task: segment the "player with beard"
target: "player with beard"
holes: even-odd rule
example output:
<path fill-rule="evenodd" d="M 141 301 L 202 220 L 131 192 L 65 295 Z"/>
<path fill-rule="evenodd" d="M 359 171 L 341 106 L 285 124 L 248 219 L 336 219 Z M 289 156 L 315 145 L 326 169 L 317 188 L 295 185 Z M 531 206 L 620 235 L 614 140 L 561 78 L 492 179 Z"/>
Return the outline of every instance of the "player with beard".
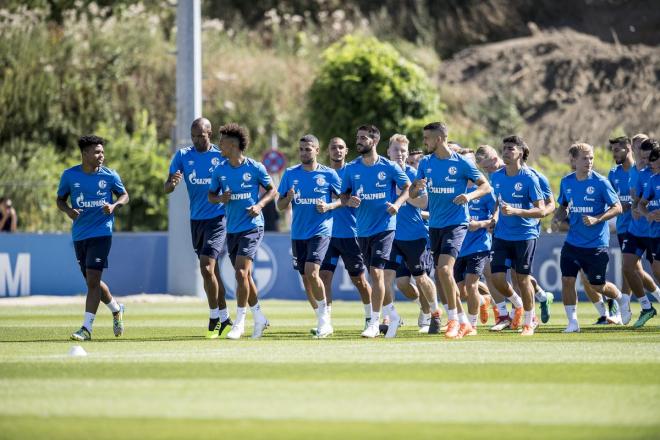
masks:
<path fill-rule="evenodd" d="M 364 308 L 365 324 L 363 330 L 367 328 L 371 319 L 371 288 L 366 279 L 364 262 L 358 243 L 355 209 L 347 206 L 341 206 L 332 211 L 332 232 L 329 246 L 320 269 L 320 276 L 324 285 L 328 314 L 331 314 L 332 296 L 332 280 L 340 257 L 341 258 L 352 282 L 358 291 Z M 345 161 L 348 149 L 344 140 L 338 137 L 334 137 L 330 141 L 328 148 L 331 168 L 338 174 L 339 178 L 343 179 L 346 169 Z M 316 334 L 316 329 L 312 329 L 312 334 Z"/>
<path fill-rule="evenodd" d="M 379 129 L 372 125 L 363 125 L 357 129 L 356 146 L 360 157 L 347 165 L 342 181 L 341 194 L 342 204 L 356 209 L 356 219 L 358 240 L 365 264 L 369 266 L 372 289 L 371 303 L 372 307 L 371 319 L 368 326 L 362 333 L 362 337 L 373 338 L 379 336 L 379 323 L 385 290 L 384 285 L 384 266 L 389 259 L 396 227 L 396 215 L 404 202 L 408 199 L 409 180 L 403 170 L 394 163 L 378 155 L 376 148 L 380 135 Z M 397 196 L 397 186 L 401 192 Z M 391 321 L 391 325 L 399 325 Z"/>
<path fill-rule="evenodd" d="M 332 215 L 330 211 L 339 207 L 341 203 L 338 199 L 333 202 L 333 195 L 338 196 L 340 189 L 340 179 L 334 170 L 318 163 L 317 158 L 320 151 L 319 140 L 313 135 L 309 134 L 302 137 L 299 142 L 299 155 L 301 163 L 286 170 L 279 185 L 277 207 L 281 211 L 293 205 L 291 233 L 294 269 L 300 273 L 309 300 L 317 316 L 317 338 L 325 338 L 333 333 L 330 316 L 328 312 L 323 283 L 319 275 L 320 266 L 325 257 L 329 245 L 332 228 Z"/>
<path fill-rule="evenodd" d="M 458 321 L 457 298 L 459 294 L 458 287 L 454 278 L 454 265 L 468 229 L 469 220 L 468 203 L 489 193 L 491 188 L 484 176 L 477 170 L 476 166 L 451 149 L 448 144 L 448 131 L 445 123 L 435 122 L 425 126 L 423 132 L 425 146 L 430 154 L 424 157 L 420 162 L 416 178 L 410 191 L 411 198 L 417 198 L 426 191 L 429 199 L 429 231 L 439 293 L 442 301 L 447 303 L 448 322 L 445 337 L 453 339 L 458 337 L 460 325 Z M 477 189 L 467 194 L 467 186 L 470 181 L 477 184 Z"/>

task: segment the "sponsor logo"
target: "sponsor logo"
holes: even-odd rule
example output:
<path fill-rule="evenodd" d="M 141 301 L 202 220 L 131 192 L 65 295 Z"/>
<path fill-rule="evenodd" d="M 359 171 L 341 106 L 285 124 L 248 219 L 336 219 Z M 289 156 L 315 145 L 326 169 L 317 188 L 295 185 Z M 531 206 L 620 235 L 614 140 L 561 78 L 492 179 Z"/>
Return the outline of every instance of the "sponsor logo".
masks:
<path fill-rule="evenodd" d="M 85 201 L 83 193 L 80 193 L 78 197 L 76 197 L 75 201 L 77 206 L 80 208 L 88 208 L 101 207 L 105 205 L 105 200 L 99 200 Z"/>
<path fill-rule="evenodd" d="M 75 187 L 73 188 L 78 188 L 80 187 L 80 183 L 76 182 L 75 182 L 73 186 Z"/>
<path fill-rule="evenodd" d="M 386 183 L 382 183 L 376 182 L 375 185 L 378 188 L 386 188 L 387 186 L 387 184 Z"/>
<path fill-rule="evenodd" d="M 278 270 L 278 262 L 272 250 L 266 243 L 262 242 L 256 251 L 253 263 L 253 269 L 252 274 L 259 292 L 259 296 L 263 297 L 269 294 L 276 281 Z M 235 278 L 233 276 L 223 280 L 227 291 L 228 297 L 235 298 L 236 284 Z M 233 273 L 234 269 L 231 264 L 230 258 L 225 254 L 220 262 L 221 273 Z"/>
<path fill-rule="evenodd" d="M 428 192 L 435 194 L 454 194 L 455 192 L 455 188 L 453 187 L 430 187 Z"/>
<path fill-rule="evenodd" d="M 314 190 L 314 192 L 325 194 L 327 192 L 326 188 L 321 188 L 315 187 Z"/>
<path fill-rule="evenodd" d="M 223 175 L 219 177 L 221 178 L 220 179 L 223 181 L 224 181 L 228 178 L 227 177 Z"/>
<path fill-rule="evenodd" d="M 514 189 L 517 191 L 521 191 L 523 187 L 523 184 L 521 182 L 517 182 L 514 186 Z"/>
<path fill-rule="evenodd" d="M 104 180 L 100 180 L 98 183 L 99 188 L 101 189 L 105 189 L 107 186 L 107 182 Z"/>
<path fill-rule="evenodd" d="M 252 177 L 250 173 L 248 172 L 247 172 L 242 175 L 243 180 L 247 182 L 251 180 Z"/>
<path fill-rule="evenodd" d="M 570 212 L 573 213 L 578 213 L 589 214 L 593 213 L 594 209 L 593 207 L 584 207 L 574 206 L 570 206 Z"/>
<path fill-rule="evenodd" d="M 431 168 L 427 168 L 426 171 L 426 173 L 431 173 L 432 171 L 432 169 Z"/>
<path fill-rule="evenodd" d="M 100 191 L 97 191 L 96 195 L 99 197 L 105 197 L 107 194 L 107 192 L 105 192 L 98 190 Z"/>
<path fill-rule="evenodd" d="M 572 189 L 571 188 L 567 188 L 566 191 L 569 195 L 572 191 Z"/>
<path fill-rule="evenodd" d="M 212 180 L 209 176 L 209 178 L 197 178 L 196 171 L 197 170 L 193 170 L 191 174 L 189 174 L 188 179 L 191 184 L 196 185 L 210 185 Z"/>
<path fill-rule="evenodd" d="M 102 261 L 101 258 L 97 258 L 99 257 L 95 258 L 95 262 L 100 263 Z"/>
<path fill-rule="evenodd" d="M 251 198 L 251 193 L 247 192 L 249 193 L 232 193 L 230 197 L 230 200 L 247 200 Z"/>
<path fill-rule="evenodd" d="M 511 194 L 513 198 L 523 198 L 524 196 L 525 195 L 513 193 Z"/>
<path fill-rule="evenodd" d="M 240 188 L 249 189 L 253 187 L 253 185 L 251 184 L 247 184 L 242 182 L 240 186 L 242 187 Z"/>
<path fill-rule="evenodd" d="M 189 160 L 188 163 L 189 166 L 193 166 L 194 165 L 194 161 L 193 160 Z"/>
<path fill-rule="evenodd" d="M 357 180 L 358 178 L 359 180 L 361 176 L 359 175 L 361 174 L 357 174 L 353 177 Z"/>

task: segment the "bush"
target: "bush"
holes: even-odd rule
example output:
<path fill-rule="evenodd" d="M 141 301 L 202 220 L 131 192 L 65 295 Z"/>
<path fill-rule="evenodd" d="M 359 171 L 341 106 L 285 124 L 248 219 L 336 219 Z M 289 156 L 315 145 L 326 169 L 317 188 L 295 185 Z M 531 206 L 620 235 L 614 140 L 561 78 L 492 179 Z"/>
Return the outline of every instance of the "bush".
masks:
<path fill-rule="evenodd" d="M 386 150 L 386 140 L 393 134 L 403 129 L 402 123 L 414 127 L 414 120 L 424 120 L 439 110 L 437 95 L 423 70 L 405 59 L 391 45 L 381 43 L 373 38 L 348 36 L 326 49 L 322 56 L 322 64 L 309 92 L 309 118 L 312 131 L 325 143 L 333 136 L 343 137 L 350 145 L 354 139 L 356 127 L 366 123 L 376 124 L 381 132 L 380 153 Z"/>

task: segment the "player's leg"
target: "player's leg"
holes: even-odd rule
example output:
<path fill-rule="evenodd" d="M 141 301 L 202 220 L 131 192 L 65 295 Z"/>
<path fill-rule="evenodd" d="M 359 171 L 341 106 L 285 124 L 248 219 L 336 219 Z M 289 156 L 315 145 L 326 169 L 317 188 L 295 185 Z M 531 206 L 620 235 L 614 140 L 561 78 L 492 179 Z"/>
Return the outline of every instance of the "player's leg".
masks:
<path fill-rule="evenodd" d="M 533 287 L 535 294 L 535 300 L 539 303 L 541 314 L 541 323 L 547 323 L 550 318 L 550 306 L 554 300 L 554 295 L 550 292 L 545 291 L 540 285 L 534 277 L 531 278 Z"/>
<path fill-rule="evenodd" d="M 575 286 L 576 282 L 576 276 L 562 276 L 562 298 L 568 322 L 567 326 L 563 332 L 566 333 L 573 333 L 580 332 L 579 322 L 577 316 L 577 294 Z"/>
<path fill-rule="evenodd" d="M 492 299 L 492 304 L 495 322 L 497 322 L 500 316 L 508 316 L 507 304 L 506 299 L 499 291 L 496 287 L 493 280 L 493 276 L 491 270 L 491 264 L 487 263 L 484 269 L 484 276 L 486 283 Z M 491 257 L 492 260 L 492 254 Z"/>
<path fill-rule="evenodd" d="M 536 239 L 531 240 L 523 240 L 515 242 L 515 274 L 520 290 L 523 302 L 524 314 L 523 328 L 522 335 L 526 336 L 530 336 L 534 333 L 535 303 L 534 289 L 532 283 L 531 271 L 536 245 Z M 513 322 L 512 328 L 516 327 Z"/>
<path fill-rule="evenodd" d="M 360 246 L 366 264 L 369 268 L 369 273 L 372 287 L 371 300 L 372 313 L 369 325 L 362 334 L 363 337 L 374 338 L 380 334 L 379 324 L 385 292 L 385 286 L 384 269 L 387 261 L 389 260 L 393 242 L 394 231 L 384 231 L 368 238 L 364 238 Z"/>

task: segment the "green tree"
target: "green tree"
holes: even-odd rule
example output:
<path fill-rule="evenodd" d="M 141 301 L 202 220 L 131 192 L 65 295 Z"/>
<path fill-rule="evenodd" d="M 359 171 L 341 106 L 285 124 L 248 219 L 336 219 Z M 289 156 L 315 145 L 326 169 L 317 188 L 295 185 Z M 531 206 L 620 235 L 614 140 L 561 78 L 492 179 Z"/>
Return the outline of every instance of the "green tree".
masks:
<path fill-rule="evenodd" d="M 390 45 L 371 38 L 348 36 L 326 49 L 322 56 L 322 64 L 309 92 L 309 115 L 311 130 L 324 142 L 335 136 L 340 136 L 352 144 L 357 126 L 367 123 L 375 124 L 381 131 L 380 153 L 385 151 L 387 138 L 406 127 L 418 127 L 421 122 L 430 122 L 427 118 L 438 113 L 439 109 L 437 94 L 423 70 L 407 60 Z"/>

